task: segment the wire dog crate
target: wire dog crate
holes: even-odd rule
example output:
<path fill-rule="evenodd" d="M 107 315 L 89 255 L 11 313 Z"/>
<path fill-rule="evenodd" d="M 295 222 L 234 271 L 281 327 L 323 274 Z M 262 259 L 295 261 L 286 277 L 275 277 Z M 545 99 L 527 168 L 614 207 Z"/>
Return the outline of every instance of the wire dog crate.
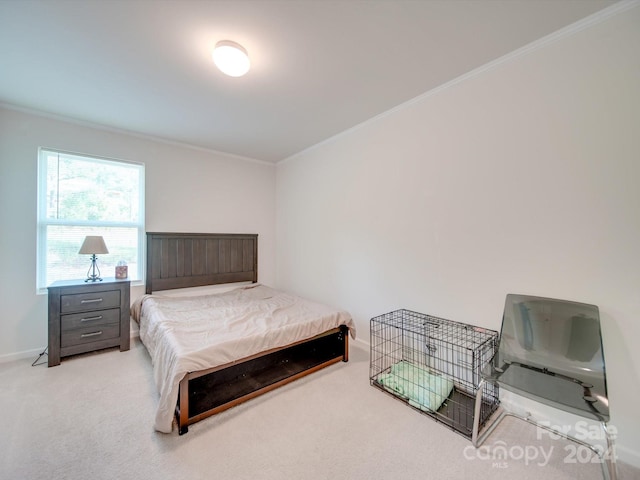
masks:
<path fill-rule="evenodd" d="M 395 396 L 414 408 L 428 415 L 469 439 L 472 434 L 475 400 L 483 366 L 491 360 L 497 348 L 498 332 L 407 310 L 397 310 L 371 319 L 370 326 L 371 345 L 370 366 L 370 384 Z M 498 387 L 487 383 L 483 388 L 480 416 L 480 427 L 499 406 Z"/>

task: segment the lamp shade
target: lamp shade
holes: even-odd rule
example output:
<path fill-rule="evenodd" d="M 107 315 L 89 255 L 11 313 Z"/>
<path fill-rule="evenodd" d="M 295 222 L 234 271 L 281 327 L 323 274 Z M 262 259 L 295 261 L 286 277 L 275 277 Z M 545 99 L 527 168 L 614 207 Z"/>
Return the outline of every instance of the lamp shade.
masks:
<path fill-rule="evenodd" d="M 102 236 L 86 236 L 84 241 L 78 253 L 81 254 L 108 254 L 109 252 Z"/>

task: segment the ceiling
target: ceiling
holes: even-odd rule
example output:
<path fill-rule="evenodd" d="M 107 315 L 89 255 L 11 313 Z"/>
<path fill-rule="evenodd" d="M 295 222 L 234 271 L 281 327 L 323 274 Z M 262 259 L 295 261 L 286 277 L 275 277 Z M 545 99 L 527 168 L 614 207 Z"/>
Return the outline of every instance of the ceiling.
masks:
<path fill-rule="evenodd" d="M 6 105 L 29 109 L 267 162 L 277 162 L 409 100 L 516 49 L 615 3 L 609 0 L 335 0 L 233 1 L 177 0 L 0 0 L 0 102 Z M 227 77 L 216 69 L 210 57 L 214 43 L 226 39 L 238 42 L 248 50 L 253 68 L 242 78 Z"/>

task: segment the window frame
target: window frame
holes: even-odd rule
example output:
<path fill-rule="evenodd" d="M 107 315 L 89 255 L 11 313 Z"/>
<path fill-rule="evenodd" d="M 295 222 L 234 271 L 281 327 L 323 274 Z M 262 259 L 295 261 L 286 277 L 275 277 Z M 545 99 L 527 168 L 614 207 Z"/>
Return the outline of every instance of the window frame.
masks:
<path fill-rule="evenodd" d="M 145 252 L 145 163 L 75 152 L 42 146 L 38 148 L 37 163 L 37 174 L 36 241 L 37 245 L 36 260 L 36 294 L 47 294 L 47 227 L 52 226 L 84 227 L 88 226 L 99 227 L 107 227 L 136 228 L 138 232 L 137 253 L 140 279 L 130 281 L 132 285 L 144 285 L 146 269 L 145 264 L 146 259 Z M 47 154 L 55 154 L 83 158 L 98 163 L 133 165 L 139 168 L 138 191 L 138 202 L 139 222 L 55 219 L 47 218 Z"/>

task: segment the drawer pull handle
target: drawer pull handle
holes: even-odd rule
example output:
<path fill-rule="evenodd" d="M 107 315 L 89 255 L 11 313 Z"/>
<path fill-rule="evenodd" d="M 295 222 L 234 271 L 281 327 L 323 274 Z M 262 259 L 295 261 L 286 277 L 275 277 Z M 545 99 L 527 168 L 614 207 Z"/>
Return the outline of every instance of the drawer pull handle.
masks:
<path fill-rule="evenodd" d="M 102 302 L 104 300 L 101 298 L 97 298 L 99 299 L 85 299 L 81 300 L 81 304 L 92 303 Z"/>
<path fill-rule="evenodd" d="M 80 322 L 94 321 L 102 319 L 104 317 L 101 315 L 97 316 L 95 316 L 91 317 L 81 318 Z"/>
<path fill-rule="evenodd" d="M 81 338 L 83 338 L 95 336 L 101 335 L 103 332 L 101 331 L 97 331 L 99 332 L 96 332 L 84 334 L 81 335 Z"/>

